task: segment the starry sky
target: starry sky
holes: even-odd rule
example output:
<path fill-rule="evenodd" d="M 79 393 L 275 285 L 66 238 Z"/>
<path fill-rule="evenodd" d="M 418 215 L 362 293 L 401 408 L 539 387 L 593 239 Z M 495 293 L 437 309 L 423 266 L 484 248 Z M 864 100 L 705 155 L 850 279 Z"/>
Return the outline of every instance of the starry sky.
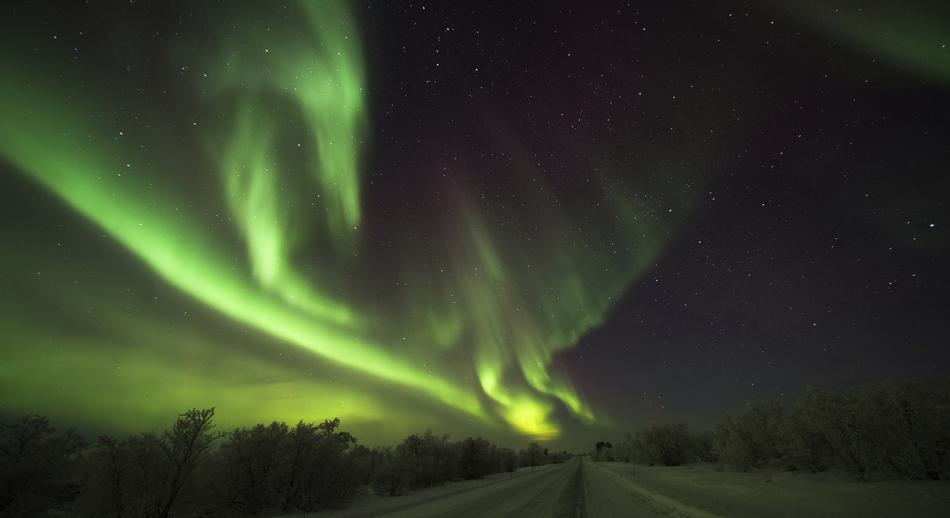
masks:
<path fill-rule="evenodd" d="M 274 420 L 317 420 L 337 416 L 364 443 L 386 443 L 427 428 L 460 436 L 480 434 L 512 445 L 531 437 L 572 449 L 653 422 L 683 421 L 704 428 L 748 398 L 793 398 L 809 386 L 844 387 L 874 379 L 945 376 L 950 328 L 946 192 L 950 192 L 950 10 L 942 2 L 585 2 L 437 2 L 324 0 L 296 2 L 9 2 L 0 7 L 0 247 L 0 416 L 38 412 L 81 429 L 122 433 L 156 428 L 186 408 L 216 406 L 222 427 Z"/>

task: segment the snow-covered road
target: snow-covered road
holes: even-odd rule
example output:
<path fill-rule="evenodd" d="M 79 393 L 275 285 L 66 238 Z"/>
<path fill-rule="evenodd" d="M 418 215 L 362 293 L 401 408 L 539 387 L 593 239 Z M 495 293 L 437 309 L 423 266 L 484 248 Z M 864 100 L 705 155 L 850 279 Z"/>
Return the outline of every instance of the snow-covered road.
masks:
<path fill-rule="evenodd" d="M 575 458 L 565 464 L 540 468 L 535 471 L 521 472 L 514 477 L 499 478 L 478 486 L 468 486 L 453 492 L 449 487 L 427 496 L 422 491 L 414 498 L 388 498 L 378 502 L 370 509 L 357 506 L 330 515 L 350 518 L 371 516 L 418 518 L 437 517 L 465 518 L 472 517 L 646 517 L 659 516 L 656 509 L 627 488 L 615 476 L 583 458 Z"/>

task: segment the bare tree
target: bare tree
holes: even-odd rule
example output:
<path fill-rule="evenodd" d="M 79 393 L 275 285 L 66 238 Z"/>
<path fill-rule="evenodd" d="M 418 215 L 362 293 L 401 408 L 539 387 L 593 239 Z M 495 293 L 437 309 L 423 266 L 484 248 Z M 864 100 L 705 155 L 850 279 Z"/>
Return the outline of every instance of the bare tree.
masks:
<path fill-rule="evenodd" d="M 150 518 L 167 518 L 182 505 L 182 497 L 194 482 L 194 473 L 208 456 L 212 443 L 220 436 L 213 431 L 213 409 L 194 409 L 179 415 L 172 428 L 158 435 L 149 433 L 129 437 L 121 441 L 106 436 L 98 439 L 87 466 L 86 491 L 80 504 L 81 509 L 91 516 Z"/>

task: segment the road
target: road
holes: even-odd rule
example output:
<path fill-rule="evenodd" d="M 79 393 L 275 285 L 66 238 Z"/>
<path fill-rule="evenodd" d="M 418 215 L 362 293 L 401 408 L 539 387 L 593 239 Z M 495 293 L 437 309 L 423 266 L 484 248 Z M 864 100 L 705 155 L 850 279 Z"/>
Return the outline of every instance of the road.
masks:
<path fill-rule="evenodd" d="M 392 506 L 388 508 L 376 508 L 371 511 L 353 509 L 335 515 L 348 517 L 369 516 L 381 516 L 393 518 L 417 518 L 440 517 L 462 518 L 477 517 L 646 517 L 660 516 L 655 509 L 626 489 L 590 461 L 582 458 L 575 458 L 565 464 L 540 468 L 536 471 L 523 473 L 509 479 L 500 479 L 484 485 L 413 501 L 400 502 L 399 498 L 386 499 Z"/>

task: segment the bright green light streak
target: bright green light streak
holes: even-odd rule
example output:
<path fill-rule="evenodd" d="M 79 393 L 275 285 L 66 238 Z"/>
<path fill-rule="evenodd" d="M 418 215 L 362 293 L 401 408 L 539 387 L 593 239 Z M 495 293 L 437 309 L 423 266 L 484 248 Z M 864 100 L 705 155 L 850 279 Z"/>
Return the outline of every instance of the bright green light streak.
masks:
<path fill-rule="evenodd" d="M 533 187 L 524 189 L 528 208 L 510 211 L 524 216 L 523 226 L 542 229 L 531 243 L 510 237 L 482 216 L 487 211 L 459 194 L 460 216 L 446 219 L 445 264 L 428 269 L 446 274 L 419 274 L 417 286 L 407 294 L 410 304 L 396 299 L 397 316 L 367 314 L 359 309 L 357 292 L 342 301 L 313 287 L 313 281 L 295 269 L 294 256 L 308 239 L 346 259 L 355 247 L 360 221 L 359 153 L 365 124 L 362 59 L 352 20 L 341 2 L 304 3 L 306 31 L 269 31 L 254 17 L 242 17 L 222 39 L 222 50 L 209 59 L 211 88 L 204 101 L 233 115 L 220 134 L 199 129 L 222 180 L 225 201 L 246 248 L 248 267 L 232 254 L 220 230 L 208 227 L 193 213 L 175 206 L 176 197 L 160 183 L 160 170 L 136 162 L 128 169 L 122 155 L 137 156 L 111 138 L 117 133 L 98 117 L 108 108 L 58 85 L 51 75 L 16 65 L 16 59 L 0 57 L 5 82 L 0 84 L 0 153 L 100 226 L 173 285 L 229 317 L 337 363 L 413 389 L 485 420 L 499 416 L 520 432 L 538 437 L 554 437 L 560 430 L 551 418 L 556 398 L 586 423 L 595 420 L 587 402 L 553 365 L 555 353 L 575 344 L 587 330 L 599 325 L 613 302 L 659 252 L 663 241 L 654 231 L 666 222 L 644 223 L 645 210 L 623 197 L 607 197 L 601 220 L 581 227 L 548 198 L 532 198 Z M 448 360 L 421 366 L 409 358 L 433 358 L 432 347 L 445 351 L 464 346 L 472 364 L 461 369 Z M 294 131 L 278 124 L 296 115 L 303 116 L 302 160 L 296 163 L 286 150 Z M 623 254 L 595 254 L 600 227 L 622 246 Z M 471 367 L 480 387 L 451 381 Z M 539 179 L 528 166 L 515 171 L 536 186 Z M 481 405 L 483 394 L 489 402 L 489 413 Z M 398 310 L 411 316 L 403 323 Z M 412 255 L 412 264 L 426 260 Z"/>
<path fill-rule="evenodd" d="M 364 76 L 361 50 L 355 24 L 345 2 L 327 1 L 299 3 L 310 29 L 309 34 L 292 31 L 263 31 L 267 25 L 256 16 L 246 16 L 252 23 L 243 18 L 222 38 L 221 51 L 209 63 L 216 96 L 238 92 L 248 93 L 236 105 L 238 125 L 251 124 L 253 136 L 262 130 L 256 125 L 268 119 L 263 110 L 254 110 L 253 98 L 262 94 L 278 95 L 290 100 L 299 108 L 306 120 L 314 149 L 306 171 L 315 183 L 325 210 L 320 219 L 330 237 L 330 243 L 340 252 L 352 252 L 361 219 L 359 167 L 358 159 L 365 126 Z M 256 157 L 270 164 L 278 162 L 278 151 L 271 141 L 254 143 Z M 241 134 L 230 144 L 228 154 L 240 153 Z M 253 51 L 236 54 L 229 51 L 235 47 L 250 47 Z M 253 120 L 246 118 L 251 111 L 257 113 Z M 271 233 L 289 229 L 271 228 Z"/>
<path fill-rule="evenodd" d="M 354 332 L 323 323 L 262 293 L 242 275 L 243 268 L 224 252 L 223 244 L 183 210 L 176 209 L 173 199 L 153 181 L 141 180 L 161 177 L 153 171 L 130 171 L 117 155 L 121 155 L 112 142 L 102 136 L 118 133 L 96 123 L 96 117 L 77 112 L 77 103 L 65 103 L 51 81 L 36 74 L 21 70 L 6 58 L 2 67 L 11 77 L 21 78 L 22 85 L 6 85 L 0 93 L 0 153 L 120 241 L 170 283 L 233 318 L 341 364 L 424 392 L 448 405 L 484 418 L 479 399 L 457 388 L 444 379 L 418 370 L 399 357 L 386 354 L 385 349 L 362 339 Z M 94 101 L 86 100 L 81 106 L 95 115 Z"/>
<path fill-rule="evenodd" d="M 316 316 L 338 324 L 355 325 L 357 319 L 348 306 L 321 295 L 310 288 L 308 282 L 288 264 L 300 229 L 294 229 L 294 215 L 287 198 L 294 199 L 280 181 L 284 165 L 278 158 L 275 148 L 278 133 L 269 119 L 260 115 L 263 109 L 250 99 L 240 103 L 242 107 L 234 124 L 234 129 L 220 163 L 225 182 L 225 195 L 232 214 L 244 236 L 253 273 L 257 281 L 265 288 L 277 294 L 287 302 Z"/>

